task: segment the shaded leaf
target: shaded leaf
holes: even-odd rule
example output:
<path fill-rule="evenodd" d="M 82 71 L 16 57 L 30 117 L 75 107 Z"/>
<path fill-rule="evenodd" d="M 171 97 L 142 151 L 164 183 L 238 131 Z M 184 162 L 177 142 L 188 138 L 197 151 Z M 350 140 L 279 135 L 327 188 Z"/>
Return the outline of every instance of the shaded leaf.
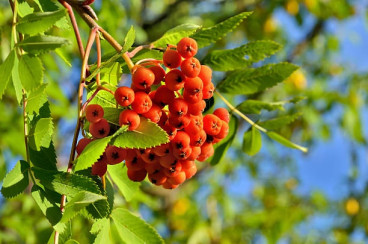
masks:
<path fill-rule="evenodd" d="M 114 124 L 118 126 L 119 126 L 119 117 L 120 113 L 125 109 L 109 107 L 103 107 L 104 111 L 104 117 L 109 123 Z"/>
<path fill-rule="evenodd" d="M 227 50 L 215 50 L 211 52 L 204 58 L 203 63 L 210 66 L 213 70 L 224 71 L 229 71 L 246 67 L 250 65 L 255 62 L 257 62 L 276 53 L 281 47 L 278 43 L 271 41 L 254 41 L 233 49 Z"/>
<path fill-rule="evenodd" d="M 29 183 L 29 178 L 28 174 L 29 166 L 28 162 L 24 161 L 25 160 L 20 160 L 9 173 L 7 173 L 4 179 L 3 184 L 1 190 L 2 195 L 6 198 L 11 198 L 16 196 L 23 192 L 27 187 Z"/>
<path fill-rule="evenodd" d="M 110 237 L 110 219 L 105 218 L 97 221 L 93 224 L 91 231 L 91 233 L 96 234 L 97 234 L 95 239 L 93 243 L 96 244 L 107 244 L 112 243 L 112 241 Z"/>
<path fill-rule="evenodd" d="M 183 24 L 175 27 L 171 29 L 164 33 L 164 35 L 160 38 L 152 43 L 155 47 L 166 47 L 168 43 L 169 44 L 176 45 L 182 38 L 187 37 L 193 34 L 200 26 L 194 24 L 190 24 L 186 23 L 188 24 Z"/>
<path fill-rule="evenodd" d="M 21 19 L 20 20 L 17 25 L 17 30 L 22 33 L 25 34 L 34 35 L 40 33 L 42 33 L 46 31 L 54 25 L 57 21 L 66 16 L 66 9 L 62 9 L 57 11 L 51 12 L 38 12 L 27 15 Z"/>
<path fill-rule="evenodd" d="M 209 45 L 219 40 L 234 29 L 246 18 L 253 13 L 251 12 L 244 12 L 229 18 L 224 21 L 217 24 L 211 27 L 206 28 L 202 28 L 192 35 L 190 36 L 193 38 L 197 41 L 198 47 L 199 48 L 201 48 Z"/>
<path fill-rule="evenodd" d="M 295 71 L 298 67 L 292 64 L 288 63 L 280 63 L 276 64 L 271 64 L 267 65 L 257 68 L 250 68 L 243 70 L 234 72 L 227 76 L 225 80 L 224 80 L 218 84 L 217 89 L 225 93 L 234 94 L 251 94 L 262 91 L 268 88 L 272 87 L 286 79 L 289 75 Z"/>
<path fill-rule="evenodd" d="M 214 147 L 215 151 L 213 156 L 207 161 L 209 161 L 211 165 L 215 165 L 219 163 L 226 154 L 227 151 L 231 145 L 235 137 L 238 126 L 238 121 L 237 117 L 233 116 L 231 116 L 231 118 L 229 122 L 229 132 L 226 138 L 225 138 L 220 142 L 219 143 L 214 145 Z"/>
<path fill-rule="evenodd" d="M 126 210 L 121 208 L 113 209 L 111 216 L 117 228 L 118 233 L 119 233 L 122 240 L 128 244 L 133 243 L 131 244 L 144 243 L 164 243 L 163 239 L 159 235 L 154 228 L 153 228 L 142 219 L 134 215 L 130 212 Z"/>
<path fill-rule="evenodd" d="M 287 125 L 293 122 L 297 119 L 303 114 L 301 113 L 294 113 L 296 114 L 282 116 L 272 119 L 265 121 L 259 122 L 258 124 L 264 128 L 265 128 L 268 130 L 278 130 Z"/>
<path fill-rule="evenodd" d="M 24 88 L 28 91 L 30 91 L 36 88 L 41 85 L 43 77 L 43 70 L 42 63 L 40 59 L 36 57 L 32 57 L 28 55 L 22 55 L 19 61 L 19 65 L 18 69 L 19 75 L 20 80 Z"/>
<path fill-rule="evenodd" d="M 32 127 L 29 134 L 29 144 L 32 149 L 39 151 L 41 147 L 48 148 L 50 144 L 52 138 L 53 130 L 53 125 L 52 118 L 41 118 L 36 122 L 35 126 Z"/>
<path fill-rule="evenodd" d="M 34 150 L 31 148 L 29 148 L 30 158 L 31 161 L 34 166 L 44 169 L 49 170 L 57 170 L 56 163 L 57 163 L 56 158 L 56 154 L 54 146 L 52 140 L 49 146 L 50 147 L 44 148 L 46 147 L 41 147 L 40 150 Z"/>
<path fill-rule="evenodd" d="M 110 176 L 112 180 L 118 188 L 125 198 L 128 201 L 133 200 L 132 199 L 134 195 L 139 189 L 140 183 L 138 182 L 134 182 L 129 179 L 127 175 L 127 168 L 122 164 L 118 164 L 114 165 L 109 165 L 108 167 L 108 171 Z"/>
<path fill-rule="evenodd" d="M 258 152 L 261 148 L 262 144 L 261 132 L 253 126 L 252 126 L 250 130 L 244 133 L 243 141 L 242 150 L 249 155 L 252 156 L 258 153 Z"/>
<path fill-rule="evenodd" d="M 15 51 L 11 51 L 5 60 L 0 66 L 0 75 L 1 79 L 0 86 L 0 99 L 1 99 L 3 95 L 8 83 L 10 79 L 12 74 L 12 70 L 14 66 L 15 58 Z"/>
<path fill-rule="evenodd" d="M 157 146 L 168 142 L 168 136 L 164 130 L 155 123 L 152 122 L 145 118 L 141 117 L 141 121 L 139 126 L 136 130 L 132 131 L 126 131 L 114 139 L 112 144 L 118 147 L 127 148 L 148 148 Z"/>
<path fill-rule="evenodd" d="M 70 43 L 67 39 L 59 37 L 42 35 L 43 36 L 34 36 L 26 38 L 22 41 L 18 43 L 18 47 L 22 48 L 23 49 L 27 52 L 33 54 L 39 54 L 48 52 L 56 49 L 64 45 L 70 44 Z"/>
<path fill-rule="evenodd" d="M 47 102 L 47 95 L 45 91 L 46 91 L 47 84 L 41 84 L 41 85 L 30 92 L 28 97 L 27 100 L 26 112 L 32 114 L 34 113 L 32 112 L 38 113 L 39 110 L 42 105 L 46 102 Z"/>

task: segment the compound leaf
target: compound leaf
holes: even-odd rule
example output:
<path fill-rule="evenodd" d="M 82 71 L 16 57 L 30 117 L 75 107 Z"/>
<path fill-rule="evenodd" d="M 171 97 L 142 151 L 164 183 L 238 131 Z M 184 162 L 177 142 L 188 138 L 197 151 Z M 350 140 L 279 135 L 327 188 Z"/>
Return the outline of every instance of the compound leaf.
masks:
<path fill-rule="evenodd" d="M 48 36 L 44 35 L 40 36 L 38 35 L 39 36 L 34 36 L 26 38 L 18 44 L 18 48 L 19 46 L 27 52 L 35 55 L 45 53 L 56 49 L 64 45 L 66 45 L 70 43 L 67 39 L 59 37 L 53 36 Z"/>

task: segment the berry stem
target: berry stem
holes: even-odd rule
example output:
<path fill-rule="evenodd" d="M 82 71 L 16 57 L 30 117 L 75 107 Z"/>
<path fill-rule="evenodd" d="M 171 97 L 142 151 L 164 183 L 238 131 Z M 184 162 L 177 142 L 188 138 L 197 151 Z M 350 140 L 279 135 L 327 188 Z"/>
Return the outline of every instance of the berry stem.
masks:
<path fill-rule="evenodd" d="M 85 53 L 79 30 L 75 17 L 72 7 L 68 3 L 63 0 L 59 0 L 60 3 L 66 8 L 70 19 L 73 27 L 74 32 L 76 37 L 79 50 L 81 57 L 82 58 L 83 58 Z"/>
<path fill-rule="evenodd" d="M 100 37 L 98 33 L 97 33 L 96 37 L 95 37 L 97 53 L 97 69 L 100 68 L 101 64 L 101 48 Z M 97 86 L 100 86 L 100 72 L 98 72 L 96 76 L 96 82 Z"/>
<path fill-rule="evenodd" d="M 106 174 L 101 177 L 101 178 L 103 189 L 106 190 Z"/>

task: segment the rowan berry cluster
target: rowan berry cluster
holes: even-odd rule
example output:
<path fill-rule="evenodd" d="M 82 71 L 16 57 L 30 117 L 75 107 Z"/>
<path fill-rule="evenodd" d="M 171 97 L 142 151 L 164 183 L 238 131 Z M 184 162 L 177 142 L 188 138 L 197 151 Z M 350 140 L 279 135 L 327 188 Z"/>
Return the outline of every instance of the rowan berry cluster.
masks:
<path fill-rule="evenodd" d="M 131 87 L 124 86 L 117 88 L 114 94 L 117 104 L 126 109 L 119 114 L 119 126 L 127 125 L 129 130 L 136 130 L 140 124 L 141 118 L 144 117 L 157 124 L 168 134 L 170 141 L 163 145 L 146 149 L 124 149 L 109 145 L 106 149 L 104 154 L 92 167 L 92 174 L 101 176 L 105 174 L 108 164 L 116 164 L 125 160 L 128 177 L 133 181 L 143 181 L 147 176 L 152 183 L 172 190 L 197 173 L 196 160 L 202 162 L 206 160 L 214 154 L 213 144 L 217 143 L 226 137 L 229 131 L 228 123 L 230 119 L 228 111 L 223 108 L 216 109 L 213 114 L 202 115 L 206 105 L 205 100 L 213 97 L 214 87 L 212 80 L 212 71 L 208 66 L 202 65 L 194 56 L 197 52 L 197 44 L 195 40 L 190 38 L 182 38 L 176 46 L 168 46 L 163 55 L 163 60 L 155 62 L 144 62 L 135 66 L 132 72 L 132 82 Z M 110 130 L 109 124 L 103 117 L 103 108 L 95 103 L 86 107 L 86 119 L 90 122 L 89 131 L 94 138 L 101 138 L 107 136 Z M 78 142 L 77 151 L 78 155 L 92 139 L 83 138 Z M 159 64 L 163 63 L 167 71 Z"/>

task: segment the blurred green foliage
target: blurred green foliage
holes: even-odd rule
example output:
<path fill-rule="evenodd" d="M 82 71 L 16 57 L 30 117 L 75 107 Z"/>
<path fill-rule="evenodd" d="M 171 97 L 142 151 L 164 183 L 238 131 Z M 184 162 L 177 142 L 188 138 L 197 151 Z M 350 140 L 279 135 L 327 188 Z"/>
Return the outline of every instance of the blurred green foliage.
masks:
<path fill-rule="evenodd" d="M 279 111 L 262 113 L 261 121 L 275 117 L 275 113 L 280 116 L 292 116 L 300 110 L 302 115 L 276 131 L 300 143 L 307 143 L 312 149 L 316 142 L 330 139 L 334 128 L 326 118 L 334 108 L 339 108 L 338 127 L 348 134 L 353 145 L 366 144 L 363 131 L 362 110 L 367 101 L 367 74 L 356 73 L 335 62 L 333 56 L 340 51 L 339 40 L 328 32 L 325 26 L 330 19 L 342 21 L 354 15 L 356 11 L 352 1 L 342 0 L 327 1 L 317 0 L 280 0 L 276 1 L 240 0 L 214 1 L 162 0 L 96 0 L 94 7 L 99 18 L 99 23 L 118 40 L 122 42 L 131 25 L 136 29 L 136 45 L 148 43 L 157 39 L 167 30 L 181 24 L 190 23 L 206 27 L 245 11 L 253 11 L 252 15 L 228 36 L 198 54 L 203 59 L 207 51 L 243 45 L 248 41 L 272 40 L 284 45 L 283 51 L 272 59 L 279 61 L 289 61 L 302 67 L 284 83 L 262 92 L 243 97 L 250 99 L 266 101 L 280 101 L 290 97 L 301 96 L 305 98 L 294 105 Z M 278 148 L 264 140 L 267 151 L 262 151 L 254 157 L 248 157 L 242 151 L 242 139 L 238 135 L 226 158 L 214 167 L 202 165 L 199 175 L 174 191 L 160 190 L 145 182 L 128 203 L 119 192 L 115 192 L 115 206 L 123 206 L 139 213 L 156 228 L 168 243 L 261 243 L 265 241 L 273 243 L 283 240 L 293 243 L 351 243 L 354 231 L 360 230 L 367 235 L 368 230 L 366 208 L 368 199 L 365 194 L 351 193 L 351 198 L 357 199 L 359 208 L 357 212 L 349 212 L 348 204 L 327 199 L 321 192 L 315 191 L 308 196 L 297 193 L 298 181 L 293 158 L 280 153 Z M 72 30 L 62 26 L 52 29 L 52 34 L 74 41 L 73 45 L 65 46 L 63 54 L 54 52 L 42 56 L 47 84 L 46 93 L 51 98 L 50 106 L 55 127 L 60 131 L 54 135 L 55 148 L 59 156 L 59 169 L 65 166 L 72 130 L 68 124 L 68 119 L 75 119 L 76 85 L 79 79 L 78 69 L 70 69 L 69 64 L 79 65 L 78 50 Z M 50 225 L 30 195 L 31 188 L 27 194 L 8 200 L 0 199 L 0 243 L 47 243 L 52 232 Z M 13 166 L 7 163 L 18 157 L 25 157 L 22 118 L 14 90 L 10 87 L 6 91 L 0 106 L 0 181 Z M 5 0 L 0 5 L 0 56 L 3 61 L 10 51 L 11 25 L 11 9 Z M 278 23 L 274 17 L 275 11 L 285 11 L 300 27 L 312 18 L 313 23 L 301 41 L 290 40 L 282 23 Z M 73 237 L 81 243 L 91 243 L 93 236 L 85 226 L 92 224 L 80 216 L 73 219 L 72 229 Z M 314 217 L 332 215 L 335 222 L 327 233 L 306 227 Z M 360 176 L 353 156 L 350 183 Z M 79 18 L 82 39 L 87 39 L 89 29 Z M 273 166 L 270 174 L 262 174 L 261 168 L 270 161 Z M 253 179 L 250 185 L 242 185 L 241 178 L 245 173 Z M 239 126 L 239 131 L 245 131 L 249 126 L 243 121 Z M 104 41 L 103 48 L 108 53 L 114 50 Z M 340 82 L 332 87 L 330 83 L 333 78 L 339 78 Z M 220 73 L 214 80 L 220 82 L 223 78 Z M 36 3 L 31 0 L 26 0 L 31 8 Z M 26 15 L 27 8 L 22 9 Z M 238 99 L 230 96 L 230 100 Z"/>

